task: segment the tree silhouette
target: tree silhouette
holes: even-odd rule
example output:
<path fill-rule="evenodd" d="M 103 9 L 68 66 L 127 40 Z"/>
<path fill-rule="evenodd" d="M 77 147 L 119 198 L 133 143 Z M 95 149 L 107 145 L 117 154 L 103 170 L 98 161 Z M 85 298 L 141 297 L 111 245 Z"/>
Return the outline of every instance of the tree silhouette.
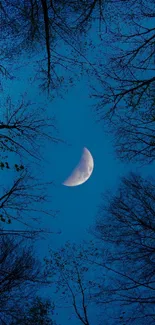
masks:
<path fill-rule="evenodd" d="M 54 216 L 56 212 L 51 209 L 47 207 L 47 203 L 52 199 L 47 195 L 46 191 L 46 187 L 52 184 L 52 182 L 47 183 L 37 182 L 36 178 L 32 177 L 27 171 L 22 171 L 19 175 L 15 180 L 12 180 L 12 184 L 10 184 L 6 187 L 1 187 L 0 204 L 0 218 L 1 222 L 10 224 L 14 222 L 16 225 L 16 223 L 24 226 L 26 231 L 30 230 L 29 227 L 32 229 L 32 233 L 34 234 L 36 229 L 34 229 L 34 225 L 35 225 L 39 222 L 41 214 L 48 217 Z M 39 228 L 38 233 L 42 231 Z"/>
<path fill-rule="evenodd" d="M 94 95 L 99 101 L 96 107 L 96 110 L 100 120 L 107 119 L 111 128 L 114 133 L 114 142 L 118 155 L 121 159 L 134 160 L 139 160 L 145 162 L 152 162 L 155 158 L 154 111 L 155 98 L 154 89 L 155 85 L 154 62 L 155 46 L 154 48 L 155 36 L 155 29 L 153 25 L 153 17 L 154 4 L 152 0 L 148 1 L 143 0 L 135 3 L 132 1 L 124 2 L 120 1 L 117 9 L 116 5 L 116 18 L 114 22 L 108 25 L 108 33 L 104 37 L 102 41 L 107 48 L 104 56 L 106 56 L 106 66 L 102 61 L 100 67 L 100 76 L 98 79 L 98 89 L 94 87 Z"/>
<path fill-rule="evenodd" d="M 50 249 L 49 253 L 50 257 L 45 258 L 46 266 L 46 276 L 49 282 L 54 286 L 55 300 L 55 304 L 56 308 L 60 308 L 69 307 L 73 310 L 74 316 L 79 320 L 81 324 L 88 325 L 92 324 L 91 317 L 91 309 L 95 301 L 93 298 L 93 294 L 98 286 L 98 282 L 94 278 L 90 265 L 90 264 L 86 259 L 89 253 L 88 247 L 84 248 L 83 243 L 82 245 L 78 245 L 67 242 L 63 247 L 57 250 Z M 72 317 L 68 315 L 70 320 Z M 99 321 L 99 316 L 98 319 L 98 324 L 100 324 Z"/>
<path fill-rule="evenodd" d="M 51 316 L 52 312 L 51 312 L 54 307 L 49 300 L 46 300 L 42 298 L 38 297 L 37 297 L 31 302 L 30 306 L 29 304 L 27 304 L 25 313 L 22 318 L 17 319 L 9 324 L 10 325 L 34 325 L 56 325 L 56 322 L 52 320 Z"/>
<path fill-rule="evenodd" d="M 33 110 L 31 102 L 25 102 L 24 98 L 22 98 L 21 102 L 12 103 L 11 99 L 8 96 L 6 103 L 2 109 L 0 125 L 0 145 L 1 151 L 0 168 L 2 172 L 0 198 L 0 222 L 4 224 L 9 223 L 20 224 L 27 228 L 16 231 L 13 229 L 13 233 L 29 237 L 39 235 L 43 235 L 43 229 L 34 229 L 31 223 L 38 222 L 41 214 L 51 217 L 56 213 L 47 207 L 47 203 L 49 198 L 45 189 L 53 183 L 49 181 L 45 184 L 34 176 L 34 169 L 33 171 L 34 162 L 41 161 L 42 157 L 42 153 L 41 150 L 47 141 L 56 143 L 61 141 L 52 134 L 57 132 L 56 131 L 54 118 L 48 118 L 42 109 Z M 28 163 L 28 158 L 32 158 L 30 163 Z M 10 233 L 10 226 L 6 233 Z M 8 171 L 8 175 L 6 178 L 6 171 Z M 31 225 L 31 233 L 30 230 L 30 223 Z"/>
<path fill-rule="evenodd" d="M 140 112 L 126 113 L 125 117 L 119 118 L 119 123 L 113 124 L 113 129 L 115 133 L 114 136 L 115 147 L 118 157 L 123 160 L 130 161 L 135 160 L 140 162 L 144 164 L 151 163 L 155 160 L 155 146 L 154 123 L 155 121 L 153 108 L 152 111 L 146 112 Z"/>
<path fill-rule="evenodd" d="M 0 123 L 0 146 L 2 152 L 13 152 L 17 154 L 21 157 L 26 154 L 28 156 L 39 159 L 41 158 L 40 153 L 40 147 L 44 145 L 44 140 L 49 140 L 56 143 L 60 140 L 53 135 L 53 133 L 56 133 L 55 121 L 54 117 L 50 118 L 45 115 L 45 111 L 42 111 L 41 108 L 33 109 L 32 104 L 28 101 L 26 103 L 23 97 L 18 103 L 17 101 L 16 105 L 13 104 L 10 97 L 8 97 L 4 106 L 2 109 L 2 117 Z"/>
<path fill-rule="evenodd" d="M 18 0 L 14 1 L 6 0 L 0 5 L 1 17 L 2 37 L 5 42 L 4 52 L 6 52 L 6 56 L 8 56 L 7 49 L 10 48 L 9 54 L 13 56 L 21 53 L 25 50 L 38 55 L 38 48 L 42 55 L 35 59 L 39 64 L 39 71 L 36 78 L 40 78 L 40 73 L 41 71 L 42 87 L 44 89 L 56 89 L 60 86 L 63 87 L 67 80 L 72 84 L 73 81 L 71 77 L 74 71 L 76 76 L 74 65 L 78 70 L 84 68 L 84 60 L 88 66 L 88 61 L 84 54 L 80 45 L 81 43 L 86 45 L 86 38 L 84 41 L 84 35 L 91 26 L 91 24 L 96 18 L 99 19 L 100 25 L 104 19 L 104 0 L 94 0 L 89 2 L 81 0 L 79 1 L 70 1 L 40 0 L 29 0 L 25 2 Z"/>
<path fill-rule="evenodd" d="M 34 319 L 41 319 L 41 308 L 42 310 L 42 319 L 47 318 L 48 321 L 49 304 L 39 298 L 35 300 L 34 298 L 41 286 L 46 284 L 46 280 L 43 274 L 43 266 L 36 258 L 33 251 L 31 241 L 31 246 L 27 244 L 22 240 L 9 235 L 0 236 L 1 251 L 0 256 L 0 320 L 1 324 L 13 325 L 18 324 L 28 324 L 27 320 L 33 317 L 34 315 Z M 33 309 L 38 305 L 38 311 Z M 44 324 L 54 324 L 52 323 L 45 322 Z M 43 324 L 41 321 L 37 324 Z M 23 323 L 19 322 L 23 319 Z M 36 324 L 32 322 L 31 324 Z"/>
<path fill-rule="evenodd" d="M 114 303 L 119 302 L 124 312 L 121 320 L 125 323 L 132 321 L 132 324 L 137 324 L 138 321 L 141 324 L 146 324 L 146 321 L 153 325 L 155 317 L 153 305 L 155 301 L 154 288 L 155 281 L 154 272 L 154 264 L 155 248 L 154 244 L 155 238 L 155 190 L 154 181 L 150 179 L 146 180 L 139 175 L 131 173 L 128 177 L 123 178 L 118 194 L 112 197 L 103 197 L 104 202 L 100 207 L 95 230 L 95 234 L 101 241 L 108 250 L 106 258 L 103 250 L 102 262 L 100 261 L 104 268 L 106 268 L 110 275 L 110 282 L 107 287 L 103 286 L 98 295 L 100 303 L 107 301 L 107 292 L 109 295 L 109 302 Z"/>

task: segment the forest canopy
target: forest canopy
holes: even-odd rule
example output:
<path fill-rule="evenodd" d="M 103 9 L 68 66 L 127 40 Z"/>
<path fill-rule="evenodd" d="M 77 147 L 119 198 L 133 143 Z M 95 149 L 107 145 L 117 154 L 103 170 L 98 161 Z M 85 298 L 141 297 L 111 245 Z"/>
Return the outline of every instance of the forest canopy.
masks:
<path fill-rule="evenodd" d="M 1 178 L 0 201 L 0 324 L 5 325 L 58 325 L 62 313 L 67 311 L 68 320 L 86 325 L 118 325 L 153 325 L 155 321 L 154 303 L 155 275 L 154 269 L 155 251 L 155 181 L 150 169 L 148 174 L 143 170 L 143 166 L 154 166 L 155 154 L 155 5 L 153 0 L 89 0 L 59 0 L 5 0 L 0 2 L 0 127 L 0 168 Z M 141 173 L 131 172 L 124 176 L 120 175 L 120 183 L 117 189 L 107 192 L 103 191 L 95 221 L 88 232 L 92 239 L 84 240 L 79 244 L 68 241 L 58 249 L 54 247 L 55 243 L 52 234 L 59 234 L 53 230 L 53 217 L 57 216 L 60 207 L 55 208 L 52 199 L 54 181 L 48 177 L 48 182 L 44 182 L 45 161 L 44 150 L 50 146 L 53 157 L 55 148 L 67 140 L 61 138 L 57 124 L 57 112 L 53 114 L 54 99 L 65 98 L 66 92 L 84 80 L 92 102 L 94 122 L 99 122 L 112 139 L 117 158 L 127 166 L 134 163 L 141 168 Z M 20 88 L 13 94 L 10 88 L 17 80 L 20 84 L 19 71 L 26 76 L 29 70 L 33 71 L 30 78 L 22 83 L 29 88 L 28 94 L 20 93 Z M 38 257 L 37 249 L 42 250 L 41 238 L 48 242 L 47 234 L 51 236 L 49 251 L 45 258 Z M 29 98 L 34 86 L 37 91 L 35 103 Z M 49 218 L 51 229 L 44 228 L 45 218 Z M 50 103 L 51 111 L 47 113 L 46 102 Z M 44 100 L 44 106 L 39 102 L 41 95 Z M 86 217 L 86 212 L 83 208 L 82 219 Z M 50 294 L 46 297 L 46 293 L 50 288 Z M 96 179 L 95 190 L 98 183 Z"/>

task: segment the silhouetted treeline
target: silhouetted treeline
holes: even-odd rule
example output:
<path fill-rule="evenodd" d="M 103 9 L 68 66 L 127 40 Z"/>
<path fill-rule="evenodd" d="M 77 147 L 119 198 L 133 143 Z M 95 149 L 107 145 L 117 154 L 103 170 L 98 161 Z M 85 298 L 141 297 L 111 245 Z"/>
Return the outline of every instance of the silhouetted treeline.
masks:
<path fill-rule="evenodd" d="M 52 199 L 47 196 L 46 187 L 53 183 L 44 184 L 36 178 L 32 165 L 28 159 L 41 163 L 43 158 L 39 149 L 47 140 L 58 143 L 54 118 L 45 118 L 45 111 L 41 108 L 33 109 L 32 102 L 17 98 L 18 104 L 8 97 L 5 105 L 1 104 L 0 131 L 0 172 L 3 177 L 0 195 L 0 222 L 3 227 L 0 231 L 0 322 L 4 325 L 42 325 L 54 325 L 53 314 L 54 304 L 38 295 L 39 288 L 46 284 L 51 285 L 52 296 L 58 315 L 61 308 L 70 307 L 73 312 L 69 317 L 75 317 L 83 325 L 111 325 L 116 324 L 151 325 L 155 324 L 155 314 L 154 310 L 155 298 L 154 292 L 155 288 L 155 183 L 153 177 L 147 178 L 132 172 L 122 179 L 119 189 L 114 193 L 104 193 L 96 219 L 96 223 L 90 230 L 94 240 L 77 245 L 68 242 L 59 250 L 50 249 L 46 261 L 46 268 L 40 264 L 32 250 L 24 240 L 31 240 L 46 232 L 37 226 L 41 215 L 51 216 L 56 213 L 47 209 L 47 204 Z M 81 1 L 31 0 L 5 0 L 0 2 L 1 54 L 0 74 L 1 78 L 1 91 L 3 91 L 3 78 L 13 79 L 10 63 L 21 60 L 22 55 L 27 56 L 29 62 L 34 63 L 34 81 L 49 92 L 51 97 L 63 92 L 66 87 L 76 83 L 83 74 L 88 81 L 96 104 L 95 110 L 98 120 L 108 125 L 109 131 L 113 133 L 113 142 L 118 158 L 126 162 L 135 161 L 144 164 L 154 163 L 155 155 L 155 80 L 154 67 L 155 59 L 155 29 L 154 25 L 155 9 L 153 0 L 106 1 L 102 0 Z M 11 228 L 16 222 L 24 228 Z M 33 222 L 36 227 L 31 227 Z"/>
<path fill-rule="evenodd" d="M 43 285 L 47 285 L 46 279 L 44 276 L 44 266 L 35 256 L 34 250 L 32 248 L 32 241 L 26 244 L 25 240 L 15 236 L 5 234 L 4 236 L 0 236 L 0 245 L 1 249 L 0 254 L 0 324 L 5 325 L 27 325 L 31 324 L 38 325 L 55 325 L 51 317 L 54 306 L 52 306 L 51 302 L 40 297 L 39 290 Z"/>

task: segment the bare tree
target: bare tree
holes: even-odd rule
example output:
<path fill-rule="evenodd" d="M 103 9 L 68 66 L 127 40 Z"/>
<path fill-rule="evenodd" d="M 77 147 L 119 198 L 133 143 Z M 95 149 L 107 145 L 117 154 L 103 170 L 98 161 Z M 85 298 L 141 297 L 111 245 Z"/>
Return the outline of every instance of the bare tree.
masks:
<path fill-rule="evenodd" d="M 15 104 L 13 104 L 10 97 L 8 97 L 4 105 L 1 109 L 2 113 L 2 117 L 0 123 L 0 146 L 2 152 L 13 152 L 17 154 L 21 157 L 24 155 L 30 156 L 34 158 L 41 159 L 40 148 L 43 147 L 45 139 L 56 143 L 61 141 L 53 134 L 57 132 L 54 118 L 49 118 L 41 108 L 33 109 L 33 104 L 29 102 L 25 102 L 24 97 L 19 101 Z"/>
<path fill-rule="evenodd" d="M 54 287 L 55 291 L 55 302 L 56 308 L 62 308 L 66 307 L 71 308 L 71 310 L 68 315 L 69 319 L 73 319 L 69 314 L 71 314 L 73 309 L 74 316 L 79 320 L 81 324 L 89 325 L 94 323 L 94 319 L 97 320 L 99 325 L 100 323 L 97 309 L 94 309 L 96 315 L 93 316 L 91 313 L 92 309 L 95 304 L 95 300 L 93 300 L 93 295 L 98 287 L 99 284 L 93 273 L 93 266 L 90 267 L 90 263 L 83 258 L 88 256 L 89 252 L 88 247 L 84 248 L 84 243 L 81 245 L 77 245 L 67 242 L 63 247 L 58 250 L 51 249 L 49 252 L 50 256 L 45 259 L 47 267 L 46 271 L 46 275 L 48 279 Z"/>
<path fill-rule="evenodd" d="M 82 47 L 86 47 L 87 40 L 84 36 L 91 26 L 93 21 L 98 20 L 100 30 L 103 20 L 104 22 L 104 10 L 105 0 L 93 0 L 88 2 L 82 0 L 78 1 L 74 1 L 36 0 L 23 1 L 17 0 L 13 2 L 9 0 L 5 0 L 0 6 L 1 14 L 2 38 L 7 40 L 6 43 L 6 52 L 9 45 L 10 49 L 10 55 L 19 54 L 25 49 L 31 51 L 31 54 L 39 50 L 42 56 L 36 59 L 39 63 L 39 73 L 36 74 L 38 79 L 41 71 L 42 87 L 45 89 L 56 89 L 60 86 L 63 87 L 66 82 L 66 80 L 72 84 L 73 80 L 71 75 L 80 76 L 76 72 L 74 66 L 79 70 L 83 69 L 85 63 L 88 70 L 88 63 L 87 56 L 85 56 Z M 16 41 L 16 48 L 14 45 Z"/>
<path fill-rule="evenodd" d="M 5 187 L 4 184 L 1 188 L 0 201 L 0 221 L 4 224 L 9 224 L 9 228 L 5 229 L 6 233 L 10 233 L 11 232 L 17 235 L 28 237 L 40 235 L 47 231 L 40 226 L 39 226 L 42 216 L 49 218 L 54 217 L 57 212 L 52 210 L 48 205 L 51 201 L 51 197 L 47 193 L 46 187 L 51 185 L 53 182 L 46 183 L 40 182 L 31 176 L 30 173 L 24 170 L 25 171 L 20 172 L 16 178 Z M 11 230 L 11 224 L 22 227 L 20 230 Z M 51 233 L 49 228 L 47 232 Z M 4 235 L 4 232 L 1 234 Z"/>
<path fill-rule="evenodd" d="M 13 76 L 11 75 L 6 67 L 5 63 L 3 62 L 5 64 L 2 64 L 4 65 L 0 64 L 0 91 L 4 90 L 3 89 L 3 85 L 2 87 L 3 82 L 2 82 L 4 78 L 7 79 L 5 78 L 9 79 L 13 79 Z M 1 61 L 5 61 L 3 60 L 1 59 Z"/>
<path fill-rule="evenodd" d="M 0 167 L 5 172 L 1 172 L 0 209 L 0 222 L 4 225 L 13 223 L 15 225 L 20 224 L 22 227 L 16 231 L 10 228 L 5 230 L 7 234 L 11 232 L 17 235 L 28 237 L 33 237 L 37 235 L 43 235 L 46 230 L 38 227 L 39 220 L 41 220 L 42 215 L 47 216 L 50 218 L 56 214 L 56 211 L 52 211 L 52 209 L 47 207 L 47 203 L 52 200 L 47 194 L 47 188 L 52 185 L 52 181 L 47 182 L 46 184 L 35 176 L 34 175 L 34 162 L 41 161 L 43 154 L 42 150 L 46 142 L 52 143 L 51 142 L 57 143 L 61 140 L 54 136 L 57 131 L 54 117 L 50 119 L 42 108 L 33 109 L 32 104 L 33 103 L 27 102 L 22 98 L 21 102 L 12 103 L 12 102 L 9 96 L 6 102 L 1 109 L 0 132 L 0 146 L 1 150 Z"/>
<path fill-rule="evenodd" d="M 0 145 L 1 151 L 0 166 L 1 176 L 0 205 L 0 222 L 5 228 L 5 234 L 12 232 L 17 235 L 28 237 L 34 237 L 53 232 L 50 230 L 46 230 L 39 226 L 39 222 L 43 215 L 50 218 L 57 213 L 47 206 L 47 205 L 51 199 L 47 193 L 47 188 L 52 185 L 52 181 L 44 183 L 34 175 L 34 162 L 41 161 L 42 157 L 42 149 L 47 141 L 56 143 L 61 141 L 53 135 L 57 132 L 54 117 L 50 119 L 42 108 L 33 109 L 32 104 L 33 103 L 27 102 L 22 98 L 21 102 L 12 103 L 12 102 L 9 96 L 6 102 L 1 109 L 0 132 Z M 15 225 L 20 225 L 20 230 L 11 229 L 11 222 L 13 225 L 13 229 Z"/>
<path fill-rule="evenodd" d="M 31 246 L 25 245 L 24 241 L 9 235 L 5 235 L 0 237 L 0 244 L 1 248 L 0 257 L 0 320 L 1 324 L 19 324 L 18 320 L 28 317 L 27 312 L 28 306 L 34 306 L 34 298 L 39 290 L 41 286 L 46 284 L 46 280 L 43 274 L 43 266 L 40 261 L 35 258 L 32 246 L 32 241 Z"/>
<path fill-rule="evenodd" d="M 118 9 L 116 5 L 116 18 L 114 22 L 108 25 L 108 32 L 103 39 L 103 43 L 106 47 L 106 52 L 103 47 L 103 56 L 106 57 L 106 65 L 102 61 L 100 67 L 100 74 L 98 88 L 94 86 L 94 96 L 99 100 L 96 106 L 96 110 L 99 120 L 106 119 L 110 122 L 110 126 L 114 133 L 114 143 L 119 157 L 123 159 L 135 160 L 140 160 L 146 162 L 151 162 L 155 159 L 154 124 L 154 119 L 155 113 L 154 109 L 155 99 L 155 76 L 154 72 L 155 38 L 155 29 L 153 24 L 154 14 L 154 1 L 141 0 L 137 2 L 130 1 L 126 2 L 119 1 Z"/>
<path fill-rule="evenodd" d="M 155 140 L 154 127 L 155 123 L 154 110 L 153 108 L 152 111 L 140 112 L 136 111 L 131 114 L 128 112 L 125 117 L 119 117 L 119 123 L 113 123 L 112 128 L 115 133 L 114 135 L 115 149 L 119 158 L 123 160 L 130 161 L 134 160 L 145 164 L 152 163 L 155 159 Z"/>
<path fill-rule="evenodd" d="M 31 301 L 31 305 L 30 303 L 27 303 L 24 309 L 25 309 L 25 311 L 24 315 L 17 316 L 19 317 L 8 325 L 33 325 L 56 325 L 56 323 L 52 318 L 52 316 L 54 308 L 54 304 L 52 304 L 50 300 L 46 299 L 46 300 L 42 298 L 37 296 L 36 298 Z"/>
<path fill-rule="evenodd" d="M 103 284 L 99 293 L 97 294 L 99 303 L 103 304 L 107 302 L 107 298 L 109 295 L 109 303 L 114 303 L 119 302 L 124 314 L 120 316 L 123 323 L 139 324 L 154 323 L 155 317 L 154 309 L 155 297 L 154 293 L 155 287 L 155 276 L 154 269 L 155 247 L 155 187 L 152 179 L 145 180 L 139 175 L 131 174 L 123 179 L 118 194 L 112 197 L 103 197 L 104 203 L 100 205 L 96 226 L 94 233 L 96 237 L 100 239 L 103 244 L 103 252 L 98 261 L 98 265 L 102 265 L 107 271 L 110 277 L 110 281 L 106 288 Z M 104 246 L 108 249 L 108 253 L 105 257 L 104 250 Z"/>

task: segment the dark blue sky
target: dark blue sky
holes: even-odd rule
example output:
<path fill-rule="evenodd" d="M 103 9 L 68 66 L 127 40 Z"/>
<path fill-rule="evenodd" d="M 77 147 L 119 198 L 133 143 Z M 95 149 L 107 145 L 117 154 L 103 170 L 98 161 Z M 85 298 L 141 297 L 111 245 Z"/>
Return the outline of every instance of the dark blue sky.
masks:
<path fill-rule="evenodd" d="M 87 87 L 87 80 L 79 81 L 76 86 L 70 89 L 63 99 L 57 97 L 54 101 L 49 101 L 46 95 L 40 92 L 36 84 L 32 83 L 31 87 L 27 80 L 34 72 L 30 69 L 23 68 L 17 70 L 18 79 L 5 83 L 9 94 L 15 99 L 25 92 L 27 93 L 27 98 L 32 100 L 36 103 L 36 107 L 42 103 L 46 108 L 49 115 L 55 114 L 60 137 L 67 143 L 52 144 L 45 146 L 44 153 L 44 160 L 42 164 L 42 175 L 43 181 L 54 181 L 54 186 L 48 188 L 48 193 L 52 195 L 51 203 L 49 203 L 49 208 L 59 210 L 59 212 L 55 219 L 42 216 L 41 224 L 46 228 L 52 230 L 56 233 L 61 229 L 61 234 L 54 234 L 50 236 L 44 241 L 37 241 L 36 247 L 38 254 L 41 259 L 48 254 L 48 244 L 54 248 L 58 247 L 68 240 L 79 242 L 90 237 L 87 230 L 94 222 L 98 206 L 101 201 L 101 193 L 107 190 L 116 189 L 121 178 L 127 171 L 130 166 L 123 166 L 115 157 L 111 137 L 105 134 L 100 125 L 95 122 L 95 117 L 92 111 L 92 102 L 89 97 L 89 91 Z M 85 183 L 76 187 L 68 187 L 61 185 L 66 177 L 79 162 L 83 147 L 87 147 L 90 151 L 94 160 L 94 170 L 89 180 Z M 60 321 L 61 325 L 65 325 L 64 320 L 67 316 L 68 311 L 64 309 L 61 313 Z M 41 292 L 45 295 L 51 295 L 51 289 Z M 70 324 L 75 325 L 80 321 L 73 322 L 73 318 Z"/>
<path fill-rule="evenodd" d="M 54 186 L 49 188 L 49 192 L 52 196 L 51 208 L 55 208 L 60 211 L 55 220 L 43 220 L 43 225 L 45 221 L 47 227 L 54 227 L 55 231 L 61 229 L 62 234 L 58 236 L 54 236 L 56 241 L 61 242 L 70 239 L 78 241 L 88 236 L 86 229 L 93 223 L 97 207 L 100 203 L 100 198 L 101 192 L 112 188 L 117 188 L 120 177 L 128 170 L 128 166 L 124 166 L 116 159 L 112 145 L 112 141 L 111 137 L 103 132 L 101 125 L 95 122 L 95 116 L 92 111 L 92 102 L 89 96 L 89 91 L 87 85 L 87 80 L 84 79 L 74 87 L 68 90 L 68 94 L 64 94 L 64 98 L 56 98 L 51 102 L 46 95 L 39 90 L 37 83 L 28 84 L 29 77 L 33 76 L 34 72 L 30 64 L 29 70 L 24 67 L 16 71 L 16 79 L 6 83 L 5 94 L 11 95 L 13 99 L 20 99 L 20 95 L 27 93 L 26 99 L 30 99 L 34 102 L 36 107 L 43 106 L 51 116 L 54 114 L 56 118 L 59 133 L 58 136 L 67 143 L 63 143 L 47 145 L 44 150 L 43 173 L 44 180 L 54 180 Z M 83 147 L 87 147 L 90 151 L 94 159 L 94 170 L 89 180 L 82 185 L 73 188 L 63 186 L 62 183 L 66 177 L 79 162 Z"/>
<path fill-rule="evenodd" d="M 52 229 L 56 232 L 61 229 L 61 235 L 53 235 L 43 242 L 37 242 L 37 248 L 41 259 L 48 251 L 48 243 L 55 247 L 61 245 L 67 240 L 78 242 L 89 237 L 87 230 L 94 222 L 98 206 L 101 201 L 101 193 L 108 190 L 113 190 L 117 189 L 121 177 L 126 174 L 129 170 L 141 169 L 142 167 L 134 165 L 122 164 L 116 159 L 112 145 L 112 138 L 103 131 L 101 125 L 95 122 L 95 117 L 92 111 L 92 103 L 88 93 L 87 81 L 85 78 L 74 87 L 68 90 L 63 99 L 58 97 L 51 101 L 47 98 L 46 94 L 41 93 L 35 83 L 29 84 L 28 79 L 32 77 L 34 73 L 32 66 L 27 68 L 24 66 L 16 72 L 17 79 L 12 81 L 7 81 L 6 86 L 4 82 L 5 94 L 8 94 L 14 98 L 18 98 L 23 92 L 27 92 L 27 98 L 33 100 L 38 106 L 42 103 L 50 115 L 55 114 L 60 138 L 67 142 L 66 143 L 52 144 L 45 147 L 44 151 L 43 174 L 43 180 L 54 181 L 54 186 L 49 188 L 48 192 L 53 196 L 49 207 L 60 211 L 54 220 L 50 217 L 46 219 L 42 218 L 42 223 L 44 227 Z M 69 174 L 79 161 L 83 147 L 87 147 L 90 151 L 94 159 L 94 170 L 92 175 L 88 181 L 82 185 L 75 187 L 66 187 L 61 184 L 67 175 Z M 151 167 L 143 167 L 143 174 L 147 173 Z M 62 314 L 62 325 L 66 325 L 63 322 L 63 311 Z"/>
<path fill-rule="evenodd" d="M 66 142 L 64 143 L 46 145 L 43 153 L 44 159 L 42 167 L 41 166 L 43 181 L 54 181 L 54 186 L 48 189 L 49 194 L 52 195 L 51 207 L 61 211 L 54 220 L 50 218 L 42 221 L 43 225 L 48 228 L 52 227 L 54 231 L 61 230 L 61 235 L 53 235 L 52 244 L 61 244 L 67 240 L 79 241 L 89 236 L 87 230 L 93 223 L 98 206 L 101 200 L 101 193 L 108 190 L 113 190 L 117 189 L 121 177 L 127 173 L 131 169 L 141 171 L 141 166 L 136 164 L 122 163 L 116 158 L 111 135 L 104 132 L 103 127 L 100 123 L 96 123 L 92 105 L 92 101 L 89 97 L 89 90 L 87 86 L 87 80 L 85 79 L 77 83 L 75 87 L 69 89 L 68 92 L 63 94 L 63 99 L 58 97 L 51 101 L 44 93 L 39 90 L 37 82 L 30 82 L 34 75 L 33 64 L 31 61 L 28 69 L 24 64 L 24 58 L 21 59 L 21 67 L 16 70 L 16 64 L 14 64 L 14 73 L 16 79 L 4 82 L 5 95 L 9 94 L 13 100 L 18 100 L 23 93 L 27 93 L 26 99 L 30 99 L 34 102 L 36 107 L 44 107 L 50 116 L 55 115 L 60 138 Z M 94 159 L 94 170 L 89 180 L 85 183 L 76 187 L 64 187 L 62 183 L 66 177 L 79 162 L 83 147 L 87 147 L 90 151 Z M 47 241 L 38 250 L 44 254 L 45 246 L 47 247 Z M 151 166 L 144 166 L 143 173 L 148 172 Z M 19 61 L 17 67 L 20 66 Z"/>
<path fill-rule="evenodd" d="M 55 181 L 55 185 L 52 191 L 53 199 L 51 205 L 61 210 L 54 222 L 55 229 L 61 229 L 63 234 L 56 236 L 55 240 L 61 243 L 69 239 L 77 241 L 84 239 L 88 236 L 87 229 L 93 222 L 97 209 L 97 207 L 100 203 L 100 196 L 102 191 L 117 187 L 120 178 L 126 171 L 128 167 L 123 165 L 115 159 L 110 137 L 104 134 L 100 125 L 95 123 L 94 117 L 91 111 L 91 102 L 88 95 L 87 85 L 83 81 L 68 93 L 63 100 L 58 99 L 53 103 L 58 122 L 58 126 L 61 138 L 65 140 L 69 144 L 61 144 L 54 146 L 48 147 L 45 156 L 45 160 L 48 161 L 45 171 L 45 178 L 49 178 Z M 83 147 L 87 147 L 90 151 L 94 159 L 94 169 L 93 173 L 88 181 L 80 186 L 72 187 L 66 187 L 62 185 L 63 181 L 76 165 L 79 161 Z M 51 103 L 48 107 L 50 110 Z"/>

